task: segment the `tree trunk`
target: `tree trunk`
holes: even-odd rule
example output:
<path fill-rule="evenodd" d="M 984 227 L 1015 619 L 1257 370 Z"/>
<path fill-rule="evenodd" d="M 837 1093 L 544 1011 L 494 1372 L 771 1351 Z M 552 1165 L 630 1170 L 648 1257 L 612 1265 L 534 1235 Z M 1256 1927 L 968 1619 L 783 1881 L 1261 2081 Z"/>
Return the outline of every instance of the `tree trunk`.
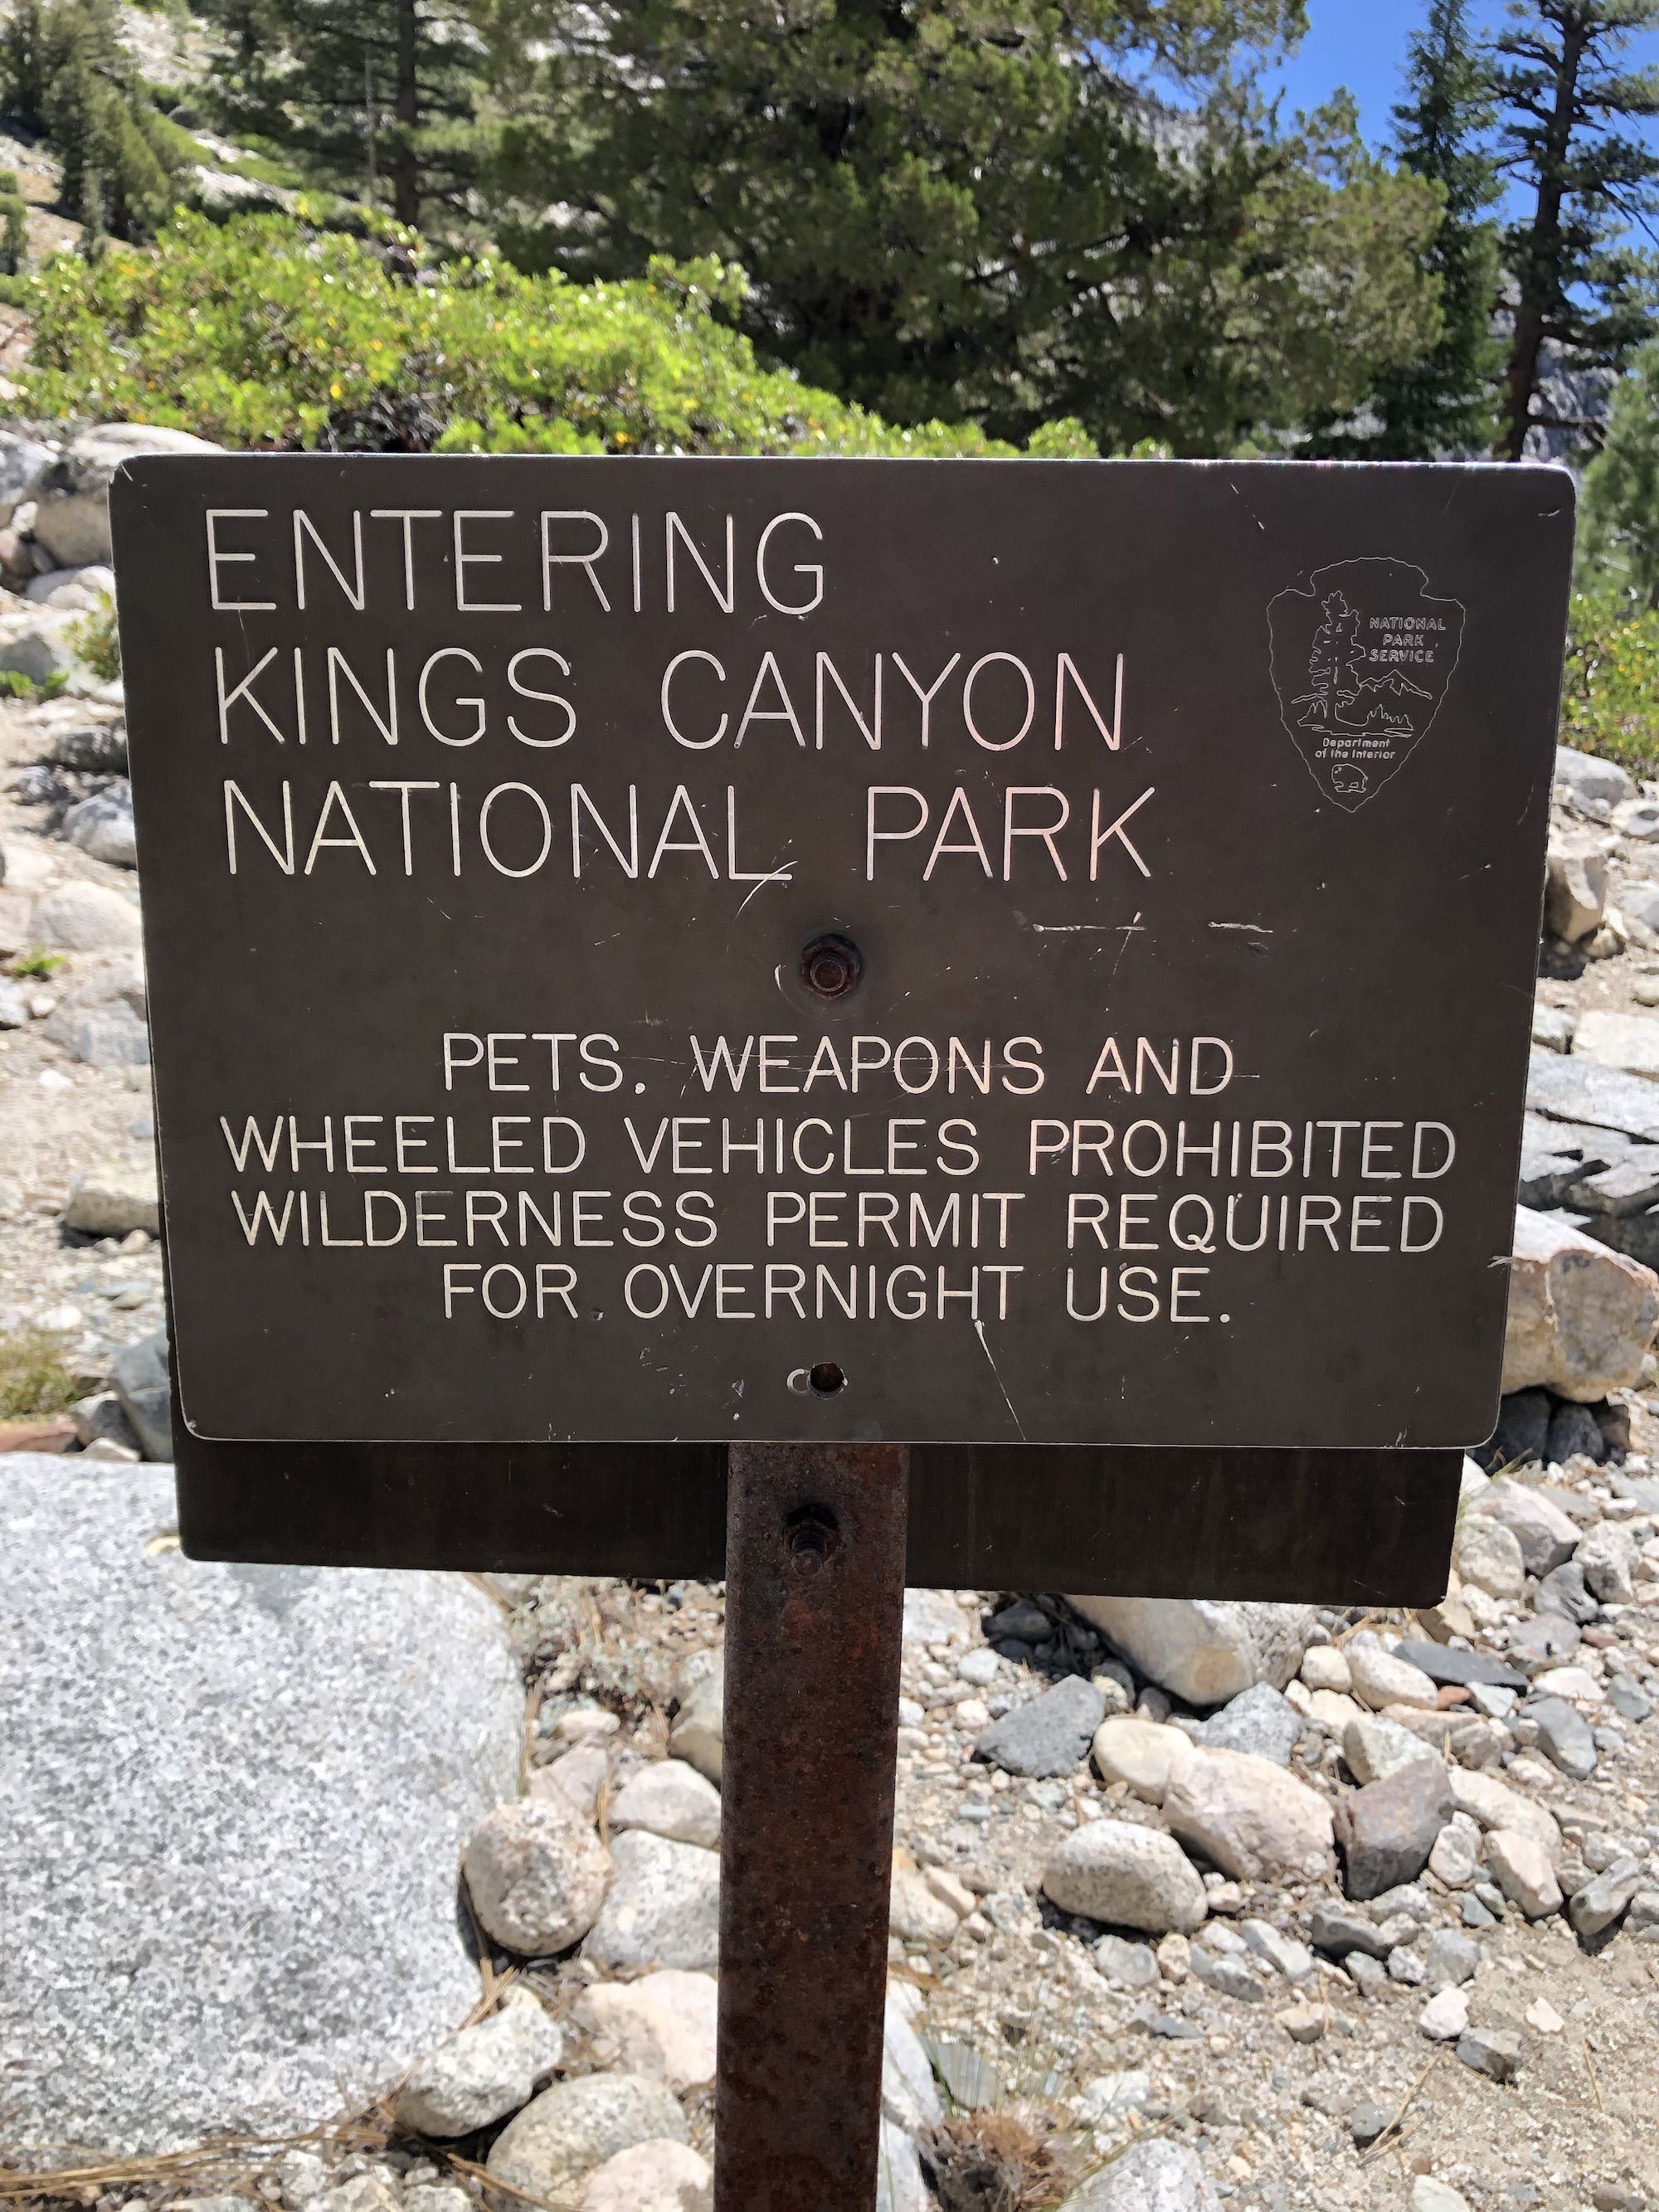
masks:
<path fill-rule="evenodd" d="M 421 221 L 422 198 L 416 138 L 420 119 L 417 68 L 418 39 L 417 0 L 397 0 L 397 69 L 394 107 L 398 127 L 392 172 L 393 215 L 400 222 L 417 228 Z"/>
<path fill-rule="evenodd" d="M 1559 306 L 1561 215 L 1565 179 L 1574 130 L 1582 118 L 1577 97 L 1578 76 L 1587 42 L 1581 32 L 1564 30 L 1555 72 L 1554 94 L 1549 125 L 1538 159 L 1536 204 L 1522 266 L 1510 353 L 1504 376 L 1506 392 L 1498 456 L 1510 462 L 1522 461 L 1536 389 L 1546 317 Z"/>

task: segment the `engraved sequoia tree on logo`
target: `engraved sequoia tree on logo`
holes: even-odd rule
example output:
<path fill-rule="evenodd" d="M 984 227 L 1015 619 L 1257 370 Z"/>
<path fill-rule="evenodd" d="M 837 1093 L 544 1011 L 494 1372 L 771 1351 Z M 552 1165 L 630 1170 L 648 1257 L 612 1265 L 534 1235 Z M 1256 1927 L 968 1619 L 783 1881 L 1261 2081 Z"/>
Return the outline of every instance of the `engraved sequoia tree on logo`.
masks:
<path fill-rule="evenodd" d="M 1386 557 L 1349 560 L 1314 574 L 1310 590 L 1282 592 L 1268 609 L 1274 681 L 1285 726 L 1316 782 L 1332 801 L 1347 811 L 1359 806 L 1395 775 L 1436 719 L 1458 658 L 1465 615 L 1461 603 L 1430 594 L 1425 573 L 1413 564 Z"/>

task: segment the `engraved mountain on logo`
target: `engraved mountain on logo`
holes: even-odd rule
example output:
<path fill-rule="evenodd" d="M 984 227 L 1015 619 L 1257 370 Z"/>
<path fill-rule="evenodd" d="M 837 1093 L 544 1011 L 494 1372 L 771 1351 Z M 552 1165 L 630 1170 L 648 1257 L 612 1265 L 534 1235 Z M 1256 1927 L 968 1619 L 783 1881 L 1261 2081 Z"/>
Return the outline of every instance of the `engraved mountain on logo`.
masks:
<path fill-rule="evenodd" d="M 1344 811 L 1358 810 L 1399 770 L 1432 725 L 1457 664 L 1465 617 L 1461 602 L 1431 595 L 1425 570 L 1395 558 L 1359 558 L 1316 570 L 1307 589 L 1287 589 L 1270 602 L 1271 668 L 1284 724 L 1322 793 Z"/>

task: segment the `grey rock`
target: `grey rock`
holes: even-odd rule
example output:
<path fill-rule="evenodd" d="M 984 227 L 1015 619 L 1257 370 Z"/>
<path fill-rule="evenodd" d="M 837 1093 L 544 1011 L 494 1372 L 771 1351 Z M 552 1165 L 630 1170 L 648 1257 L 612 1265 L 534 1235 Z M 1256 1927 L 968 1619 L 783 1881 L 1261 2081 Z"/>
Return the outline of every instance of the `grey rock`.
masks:
<path fill-rule="evenodd" d="M 1139 1989 L 1154 1987 L 1161 1978 L 1153 1948 L 1109 1933 L 1101 1936 L 1093 1947 L 1092 1954 L 1097 1968 L 1106 1979 L 1126 1988 Z"/>
<path fill-rule="evenodd" d="M 150 1062 L 149 1035 L 145 1017 L 119 999 L 100 995 L 89 999 L 81 997 L 56 1009 L 46 1024 L 46 1037 L 82 1064 L 97 1066 L 144 1066 Z"/>
<path fill-rule="evenodd" d="M 1086 1759 L 1091 1739 L 1104 1717 L 1104 1698 L 1098 1687 L 1081 1676 L 1072 1676 L 991 1724 L 976 1740 L 975 1754 L 1010 1772 L 1029 1778 L 1057 1778 L 1072 1774 Z"/>
<path fill-rule="evenodd" d="M 1066 2201 L 1061 2212 L 1220 2212 L 1220 2201 L 1194 2152 L 1164 2137 L 1140 2142 L 1086 2180 Z"/>
<path fill-rule="evenodd" d="M 1386 1993 L 1391 1985 L 1385 1965 L 1364 1952 L 1355 1951 L 1349 1954 L 1341 1962 L 1343 1968 L 1357 1988 L 1369 1998 L 1375 2000 Z"/>
<path fill-rule="evenodd" d="M 1571 1055 L 1534 1051 L 1528 1062 L 1527 1104 L 1534 1112 L 1552 1119 L 1617 1131 L 1645 1142 L 1659 1142 L 1659 1089 L 1644 1078 L 1600 1066 Z"/>
<path fill-rule="evenodd" d="M 141 937 L 140 913 L 136 901 L 103 884 L 78 881 L 62 884 L 37 900 L 32 914 L 32 931 L 36 942 L 47 947 L 72 951 L 136 951 Z"/>
<path fill-rule="evenodd" d="M 1318 1622 L 1314 1609 L 1309 1607 L 1196 1600 L 1138 1599 L 1078 1595 L 1071 1601 L 1084 1617 L 1103 1632 L 1140 1674 L 1194 1707 L 1208 1708 L 1226 1703 L 1259 1680 L 1282 1690 L 1296 1673 Z"/>
<path fill-rule="evenodd" d="M 1393 1938 L 1369 1917 L 1333 1904 L 1321 1903 L 1313 1907 L 1309 1923 L 1309 1940 L 1315 1948 L 1340 1959 L 1358 1950 L 1380 1960 L 1394 1948 Z"/>
<path fill-rule="evenodd" d="M 678 2101 L 663 2082 L 626 2074 L 592 2075 L 553 2085 L 522 2110 L 497 2136 L 486 2161 L 491 2176 L 561 2212 L 574 2212 L 588 2176 L 607 2160 L 636 2144 L 653 2141 L 687 2142 L 689 2130 Z"/>
<path fill-rule="evenodd" d="M 926 2048 L 952 2106 L 958 2110 L 978 2111 L 1006 2102 L 1007 2090 L 999 2068 L 975 2046 L 951 2039 L 935 2039 L 928 2038 Z"/>
<path fill-rule="evenodd" d="M 1206 1894 L 1199 1875 L 1173 1838 L 1155 1829 L 1100 1818 L 1083 1824 L 1063 1838 L 1049 1856 L 1042 1877 L 1043 1891 L 1060 1910 L 1103 1923 L 1159 1935 L 1173 1930 L 1187 1934 L 1201 1925 L 1207 1914 Z"/>
<path fill-rule="evenodd" d="M 1470 1936 L 1454 1928 L 1437 1930 L 1430 1938 L 1425 1954 L 1427 1984 L 1434 1991 L 1466 1984 L 1473 1976 L 1481 1959 L 1481 1946 Z"/>
<path fill-rule="evenodd" d="M 1631 1900 L 1626 1912 L 1626 1927 L 1633 1935 L 1659 1930 L 1659 1889 L 1640 1888 Z"/>
<path fill-rule="evenodd" d="M 722 1778 L 724 1667 L 723 1652 L 714 1655 L 696 1682 L 686 1686 L 669 1734 L 670 1754 L 689 1764 L 717 1788 Z"/>
<path fill-rule="evenodd" d="M 587 1821 L 562 1793 L 550 1792 L 497 1806 L 469 1839 L 462 1864 L 469 1896 L 481 1924 L 495 1942 L 521 1956 L 543 1956 L 565 1951 L 592 1929 L 605 1899 L 611 1867 L 609 1856 Z"/>
<path fill-rule="evenodd" d="M 1190 1951 L 1190 1971 L 1195 1978 L 1218 1992 L 1246 2002 L 1257 2003 L 1264 2001 L 1267 1992 L 1265 1984 L 1241 1959 L 1223 1954 L 1218 1954 L 1195 1941 Z"/>
<path fill-rule="evenodd" d="M 1392 2108 L 1383 2106 L 1369 2099 L 1362 2099 L 1351 2108 L 1348 2117 L 1350 2129 L 1356 2148 L 1365 2148 L 1376 2141 L 1392 2123 L 1395 2114 Z"/>
<path fill-rule="evenodd" d="M 1031 1599 L 1018 1598 L 998 1613 L 987 1623 L 986 1634 L 993 1643 L 1005 1639 L 1035 1644 L 1047 1640 L 1052 1635 L 1054 1624 L 1048 1613 Z"/>
<path fill-rule="evenodd" d="M 1617 764 L 1565 745 L 1558 745 L 1553 781 L 1564 787 L 1572 800 L 1609 810 L 1636 797 L 1636 787 L 1628 774 Z"/>
<path fill-rule="evenodd" d="M 1456 2046 L 1456 2056 L 1463 2064 L 1494 2081 L 1504 2083 L 1513 2080 L 1520 2069 L 1522 2046 L 1519 2034 L 1514 2031 L 1472 2027 L 1462 2035 Z"/>
<path fill-rule="evenodd" d="M 1237 1750 L 1267 1758 L 1282 1766 L 1288 1766 L 1304 1724 L 1302 1717 L 1279 1690 L 1266 1682 L 1255 1684 L 1202 1723 L 1195 1731 L 1196 1740 L 1215 1747 Z"/>
<path fill-rule="evenodd" d="M 1622 1160 L 1581 1178 L 1565 1193 L 1565 1202 L 1576 1210 L 1618 1217 L 1647 1208 L 1659 1197 L 1659 1146 L 1634 1147 Z M 1605 1455 L 1599 1435 L 1590 1450 L 1598 1460 Z M 1550 1457 L 1559 1462 L 1571 1454 L 1552 1449 Z"/>
<path fill-rule="evenodd" d="M 77 1436 L 83 1445 L 102 1443 L 118 1445 L 131 1451 L 137 1459 L 143 1456 L 141 1445 L 114 1393 L 92 1395 L 80 1401 L 70 1409 Z"/>
<path fill-rule="evenodd" d="M 1579 1541 L 1579 1531 L 1572 1521 L 1535 1487 L 1506 1477 L 1493 1482 L 1478 1500 L 1475 1511 L 1510 1528 L 1517 1539 L 1527 1573 L 1541 1578 L 1571 1559 Z M 1601 1433 L 1593 1419 L 1583 1407 L 1574 1407 L 1595 1432 L 1596 1455 L 1605 1455 Z M 1552 1419 L 1552 1457 L 1556 1423 L 1569 1409 L 1563 1406 Z"/>
<path fill-rule="evenodd" d="M 125 1415 L 137 1436 L 147 1460 L 168 1462 L 172 1455 L 172 1441 L 167 1339 L 159 1331 L 122 1348 L 111 1360 L 109 1377 Z"/>
<path fill-rule="evenodd" d="M 1376 1714 L 1367 1714 L 1351 1718 L 1344 1724 L 1341 1741 L 1344 1759 L 1356 1780 L 1363 1784 L 1382 1780 L 1410 1765 L 1438 1757 L 1433 1747 L 1412 1731 Z"/>
<path fill-rule="evenodd" d="M 913 2135 L 943 2118 L 943 2106 L 929 2057 L 909 2018 L 907 2005 L 909 1993 L 890 1983 L 884 2000 L 882 2095 L 884 2117 Z"/>
<path fill-rule="evenodd" d="M 1598 1765 L 1598 1756 L 1590 1724 L 1574 1707 L 1559 1697 L 1547 1696 L 1531 1700 L 1525 1708 L 1526 1716 L 1538 1726 L 1540 1747 L 1559 1769 L 1577 1781 L 1588 1779 Z"/>
<path fill-rule="evenodd" d="M 618 1834 L 612 1844 L 613 1879 L 599 1917 L 582 1944 L 584 1954 L 613 1971 L 659 1966 L 712 1972 L 718 1965 L 720 1860 L 714 1852 L 638 1830 Z"/>
<path fill-rule="evenodd" d="M 1240 1934 L 1248 1949 L 1265 1960 L 1286 1980 L 1295 1984 L 1308 1979 L 1316 1972 L 1316 1961 L 1306 1946 L 1264 1921 L 1250 1917 L 1241 1923 Z"/>
<path fill-rule="evenodd" d="M 412 2071 L 397 2096 L 396 2114 L 401 2124 L 427 2136 L 459 2136 L 491 2124 L 526 2105 L 538 2084 L 554 2072 L 562 2055 L 563 2033 L 529 1990 L 510 1989 L 499 2010 L 462 2032 Z"/>
<path fill-rule="evenodd" d="M 1642 1867 L 1635 1858 L 1626 1857 L 1615 1862 L 1572 1895 L 1568 1903 L 1568 1916 L 1576 1932 L 1586 1939 L 1599 1935 L 1618 1920 L 1644 1884 Z"/>
<path fill-rule="evenodd" d="M 361 2108 L 459 2026 L 479 1996 L 478 1976 L 457 1919 L 454 1872 L 462 1840 L 495 1798 L 516 1787 L 523 1687 L 493 1605 L 459 1576 L 198 1564 L 179 1552 L 171 1470 L 15 1454 L 0 1461 L 0 1699 L 9 1717 L 1 1766 L 0 1892 L 6 1898 L 7 1972 L 0 1979 L 9 2143 L 39 2153 L 66 2142 L 127 2154 L 161 2149 L 222 2130 L 289 2135 Z M 119 1654 L 119 1662 L 88 1695 L 88 1654 Z"/>
<path fill-rule="evenodd" d="M 1498 1917 L 1474 1893 L 1468 1893 L 1462 1899 L 1461 1915 L 1465 1927 L 1470 1929 L 1485 1929 L 1496 1925 Z"/>
<path fill-rule="evenodd" d="M 1589 1407 L 1580 1404 L 1563 1401 L 1552 1416 L 1547 1440 L 1547 1458 L 1554 1464 L 1563 1464 L 1575 1457 L 1587 1457 L 1598 1464 L 1607 1456 L 1607 1445 Z M 1551 1559 L 1551 1566 L 1563 1563 L 1560 1558 Z M 1611 1174 L 1623 1173 L 1623 1169 L 1607 1171 Z"/>
<path fill-rule="evenodd" d="M 131 867 L 137 866 L 137 844 L 130 786 L 125 779 L 67 809 L 61 830 L 65 839 L 93 858 L 108 865 Z"/>
<path fill-rule="evenodd" d="M 1637 1541 L 1629 1526 L 1605 1521 L 1590 1530 L 1582 1540 L 1575 1563 L 1581 1568 L 1588 1591 L 1601 1603 L 1628 1604 L 1633 1600 L 1635 1578 L 1641 1559 Z"/>
<path fill-rule="evenodd" d="M 1598 1609 L 1597 1601 L 1588 1592 L 1582 1568 L 1574 1560 L 1556 1568 L 1541 1579 L 1537 1599 L 1538 1615 L 1555 1613 L 1576 1626 L 1581 1626 L 1593 1620 Z M 1511 1641 L 1531 1625 L 1522 1622 Z M 1577 1650 L 1577 1639 L 1565 1645 L 1567 1650 Z"/>
<path fill-rule="evenodd" d="M 6 617 L 0 620 L 0 671 L 18 674 L 40 685 L 56 677 L 68 677 L 77 666 L 70 635 L 71 620 L 68 614 L 53 610 L 32 610 L 30 618 Z"/>
<path fill-rule="evenodd" d="M 903 1595 L 902 1641 L 906 1649 L 934 1647 L 962 1643 L 969 1626 L 965 1613 L 951 1591 L 915 1587 L 907 1589 Z"/>
<path fill-rule="evenodd" d="M 934 2212 L 934 2201 L 924 2180 L 916 2145 L 911 2136 L 884 2117 L 880 2124 L 875 2212 Z"/>
<path fill-rule="evenodd" d="M 1344 1861 L 1346 1893 L 1356 1900 L 1373 1898 L 1400 1883 L 1410 1881 L 1424 1870 L 1440 1831 L 1455 1809 L 1446 1769 L 1437 1758 L 1417 1761 L 1346 1796 L 1338 1808 L 1334 1827 Z"/>
<path fill-rule="evenodd" d="M 1610 1470 L 1607 1479 L 1615 1496 L 1633 1504 L 1644 1513 L 1659 1516 L 1659 1478 L 1633 1475 L 1617 1468 Z"/>
<path fill-rule="evenodd" d="M 25 1027 L 30 1018 L 27 1002 L 21 987 L 9 981 L 0 980 L 0 1030 L 15 1030 Z"/>
<path fill-rule="evenodd" d="M 218 450 L 205 441 L 185 432 L 130 423 L 97 425 L 73 439 L 43 477 L 33 495 L 37 503 L 33 538 L 58 568 L 75 568 L 112 561 L 107 492 L 114 473 L 125 460 L 146 453 L 201 453 Z"/>
<path fill-rule="evenodd" d="M 636 1827 L 676 1840 L 711 1849 L 719 1845 L 722 1802 L 715 1788 L 689 1763 L 670 1758 L 638 1770 L 626 1781 L 611 1801 L 608 1817 L 613 1832 Z"/>
<path fill-rule="evenodd" d="M 140 1163 L 106 1160 L 73 1179 L 63 1217 L 65 1228 L 92 1236 L 123 1237 L 139 1229 L 155 1236 L 159 1227 L 159 1195 L 154 1156 Z"/>
<path fill-rule="evenodd" d="M 1396 1654 L 1418 1667 L 1437 1684 L 1468 1686 L 1477 1683 L 1524 1691 L 1528 1678 L 1489 1653 L 1463 1650 L 1425 1639 L 1403 1639 Z"/>
<path fill-rule="evenodd" d="M 89 773 L 125 775 L 129 763 L 125 722 L 118 720 L 55 728 L 48 742 L 46 757 L 53 764 Z"/>
<path fill-rule="evenodd" d="M 1539 1461 L 1543 1455 L 1553 1402 L 1548 1392 L 1539 1388 L 1510 1393 L 1500 1401 L 1498 1424 L 1490 1450 L 1489 1464 L 1504 1465 Z M 1559 1201 L 1560 1189 L 1530 1195 L 1523 1187 L 1520 1200 L 1528 1206 L 1553 1205 Z M 1526 1164 L 1523 1158 L 1522 1182 L 1526 1181 Z"/>
<path fill-rule="evenodd" d="M 1607 1687 L 1607 1700 L 1622 1718 L 1633 1725 L 1638 1725 L 1650 1717 L 1654 1709 L 1653 1699 L 1627 1675 L 1615 1674 L 1609 1679 Z"/>
<path fill-rule="evenodd" d="M 1407 1986 L 1420 1986 L 1426 1981 L 1426 1969 L 1425 1962 L 1414 1951 L 1405 1946 L 1398 1946 L 1389 1954 L 1386 1963 L 1387 1971 L 1390 1979 L 1397 1984 Z"/>
<path fill-rule="evenodd" d="M 9 524 L 17 506 L 33 499 L 58 459 L 55 450 L 21 433 L 0 432 L 0 526 Z"/>
<path fill-rule="evenodd" d="M 1148 2023 L 1148 2033 L 1156 2039 L 1166 2040 L 1200 2040 L 1205 2031 L 1199 2022 L 1180 2015 L 1158 2014 L 1152 2017 Z"/>

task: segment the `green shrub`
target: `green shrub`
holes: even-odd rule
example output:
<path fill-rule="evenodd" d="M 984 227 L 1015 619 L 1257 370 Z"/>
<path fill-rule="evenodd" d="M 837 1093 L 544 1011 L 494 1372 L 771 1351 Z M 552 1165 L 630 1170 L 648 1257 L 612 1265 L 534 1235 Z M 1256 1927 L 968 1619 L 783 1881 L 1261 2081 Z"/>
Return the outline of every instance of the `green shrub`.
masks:
<path fill-rule="evenodd" d="M 1637 775 L 1659 774 L 1659 614 L 1630 597 L 1603 589 L 1575 593 L 1571 601 L 1568 652 L 1565 672 L 1560 735 L 1563 742 L 1616 762 Z"/>
<path fill-rule="evenodd" d="M 67 678 L 60 672 L 55 672 L 39 682 L 17 671 L 0 670 L 0 694 L 29 703 L 47 700 L 59 696 L 65 687 Z"/>
<path fill-rule="evenodd" d="M 381 221 L 366 239 L 322 230 L 292 216 L 264 213 L 217 223 L 187 210 L 172 219 L 149 253 L 112 244 L 93 261 L 62 254 L 46 265 L 31 285 L 35 329 L 22 408 L 42 416 L 133 420 L 188 429 L 236 447 L 622 453 L 1008 454 L 971 425 L 895 429 L 862 410 L 758 364 L 750 344 L 721 318 L 743 294 L 742 274 L 713 259 L 680 265 L 657 260 L 642 279 L 581 285 L 484 261 L 428 265 L 420 239 Z M 1078 425 L 1061 422 L 1038 434 L 1046 454 L 1091 451 Z"/>
<path fill-rule="evenodd" d="M 59 1340 L 40 1330 L 21 1329 L 0 1337 L 0 1419 L 12 1419 L 63 1413 L 81 1395 L 77 1378 L 64 1363 Z"/>
<path fill-rule="evenodd" d="M 122 673 L 115 606 L 111 595 L 100 592 L 95 605 L 69 626 L 67 635 L 70 647 L 82 665 L 102 683 L 117 681 Z"/>

